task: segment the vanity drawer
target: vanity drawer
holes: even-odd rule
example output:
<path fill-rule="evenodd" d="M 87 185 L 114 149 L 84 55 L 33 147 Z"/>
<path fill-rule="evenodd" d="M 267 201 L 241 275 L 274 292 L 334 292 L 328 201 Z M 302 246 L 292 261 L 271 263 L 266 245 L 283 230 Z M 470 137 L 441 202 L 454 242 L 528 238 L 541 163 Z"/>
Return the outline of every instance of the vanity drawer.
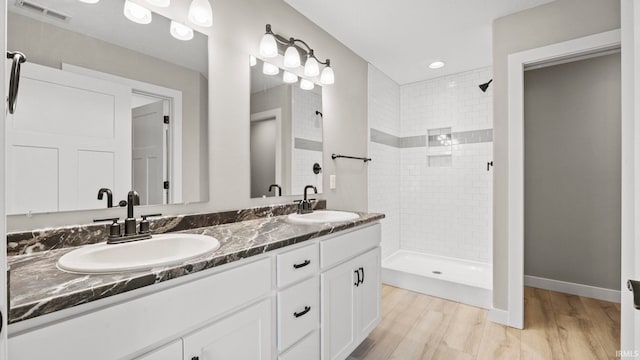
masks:
<path fill-rule="evenodd" d="M 334 266 L 343 261 L 365 252 L 368 250 L 378 246 L 381 240 L 381 224 L 377 224 L 366 227 L 341 235 L 320 242 L 320 250 L 321 268 L 323 269 Z"/>
<path fill-rule="evenodd" d="M 319 332 L 315 331 L 304 339 L 295 345 L 285 353 L 279 356 L 277 360 L 298 360 L 302 359 L 307 360 L 319 360 L 320 356 L 320 345 Z"/>
<path fill-rule="evenodd" d="M 316 276 L 279 293 L 278 294 L 278 350 L 282 351 L 288 348 L 301 338 L 318 328 L 319 320 L 319 278 Z"/>
<path fill-rule="evenodd" d="M 280 288 L 296 282 L 317 272 L 319 268 L 318 253 L 318 244 L 312 244 L 277 256 L 277 283 Z"/>

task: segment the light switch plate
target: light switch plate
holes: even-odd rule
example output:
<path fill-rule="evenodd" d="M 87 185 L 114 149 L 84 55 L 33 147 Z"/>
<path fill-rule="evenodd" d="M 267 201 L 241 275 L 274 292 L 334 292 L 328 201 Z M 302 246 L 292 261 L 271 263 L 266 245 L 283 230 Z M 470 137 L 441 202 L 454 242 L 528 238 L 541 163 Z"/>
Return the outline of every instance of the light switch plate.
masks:
<path fill-rule="evenodd" d="M 330 175 L 330 189 L 336 189 L 336 175 Z"/>

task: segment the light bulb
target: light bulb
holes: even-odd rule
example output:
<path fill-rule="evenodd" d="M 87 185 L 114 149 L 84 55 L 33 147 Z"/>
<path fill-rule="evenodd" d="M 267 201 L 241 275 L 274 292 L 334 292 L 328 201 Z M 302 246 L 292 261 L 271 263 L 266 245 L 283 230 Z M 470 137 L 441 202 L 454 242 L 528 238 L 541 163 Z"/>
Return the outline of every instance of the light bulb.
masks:
<path fill-rule="evenodd" d="M 98 0 L 78 0 L 81 2 L 89 4 L 96 4 L 100 1 Z"/>
<path fill-rule="evenodd" d="M 263 73 L 267 75 L 277 75 L 279 72 L 279 68 L 271 63 L 265 62 L 263 64 Z"/>
<path fill-rule="evenodd" d="M 284 66 L 288 68 L 296 68 L 300 66 L 301 64 L 300 56 L 298 51 L 295 46 L 290 46 L 286 49 L 284 57 Z"/>
<path fill-rule="evenodd" d="M 310 77 L 314 77 L 319 75 L 320 74 L 319 65 L 317 61 L 314 57 L 309 56 L 305 64 L 304 71 L 304 75 Z"/>
<path fill-rule="evenodd" d="M 208 27 L 212 26 L 212 9 L 209 0 L 192 0 L 191 4 L 189 8 L 187 17 L 190 22 L 194 24 L 199 26 Z"/>
<path fill-rule="evenodd" d="M 146 0 L 149 4 L 160 7 L 168 7 L 170 4 L 170 0 Z"/>
<path fill-rule="evenodd" d="M 194 33 L 192 29 L 185 25 L 171 20 L 170 31 L 171 35 L 176 39 L 186 41 L 190 40 L 194 37 Z"/>
<path fill-rule="evenodd" d="M 132 2 L 128 0 L 126 0 L 124 7 L 124 15 L 130 20 L 136 23 L 143 24 L 149 24 L 152 20 L 152 16 L 151 11 L 138 4 Z"/>
<path fill-rule="evenodd" d="M 283 77 L 283 81 L 286 83 L 295 83 L 298 81 L 298 77 L 294 74 L 290 72 L 286 71 L 284 71 Z"/>
<path fill-rule="evenodd" d="M 300 86 L 301 89 L 306 90 L 310 90 L 314 89 L 314 84 L 313 82 L 306 79 L 301 79 Z"/>
<path fill-rule="evenodd" d="M 320 80 L 323 85 L 329 85 L 334 84 L 335 80 L 335 75 L 331 67 L 330 66 L 326 66 L 323 70 L 321 74 Z"/>
<path fill-rule="evenodd" d="M 260 47 L 260 56 L 267 58 L 272 58 L 278 56 L 278 48 L 275 37 L 271 34 L 265 33 L 261 40 Z"/>
<path fill-rule="evenodd" d="M 250 66 L 252 67 L 256 65 L 257 64 L 257 60 L 255 56 L 251 55 L 250 56 Z"/>

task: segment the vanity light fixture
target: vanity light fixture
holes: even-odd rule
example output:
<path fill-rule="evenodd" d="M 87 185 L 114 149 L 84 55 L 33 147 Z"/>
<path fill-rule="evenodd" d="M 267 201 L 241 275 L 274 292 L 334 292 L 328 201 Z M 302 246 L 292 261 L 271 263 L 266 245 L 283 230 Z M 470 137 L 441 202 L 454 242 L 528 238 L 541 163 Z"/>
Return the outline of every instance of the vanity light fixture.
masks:
<path fill-rule="evenodd" d="M 311 81 L 306 79 L 301 79 L 300 86 L 301 89 L 306 90 L 310 90 L 314 89 L 315 84 Z"/>
<path fill-rule="evenodd" d="M 168 7 L 170 4 L 170 0 L 145 0 L 150 4 L 159 7 Z"/>
<path fill-rule="evenodd" d="M 178 22 L 172 20 L 170 27 L 170 32 L 173 37 L 179 40 L 187 41 L 193 39 L 194 35 L 193 29 L 185 25 Z"/>
<path fill-rule="evenodd" d="M 432 69 L 437 69 L 441 68 L 445 66 L 445 63 L 442 61 L 435 61 L 430 64 L 429 63 L 429 68 Z"/>
<path fill-rule="evenodd" d="M 141 24 L 149 24 L 152 20 L 152 16 L 151 11 L 138 4 L 132 2 L 128 0 L 126 0 L 124 7 L 124 15 L 130 20 L 136 23 Z"/>
<path fill-rule="evenodd" d="M 283 46 L 287 46 L 284 56 L 284 66 L 288 68 L 295 68 L 301 66 L 300 53 L 301 50 L 306 58 L 304 69 L 305 76 L 312 77 L 320 76 L 320 82 L 324 85 L 332 85 L 335 81 L 335 75 L 330 65 L 330 60 L 327 59 L 323 62 L 317 59 L 313 49 L 304 41 L 300 39 L 290 38 L 286 38 L 273 32 L 270 24 L 266 24 L 266 31 L 261 40 L 260 45 L 260 55 L 265 58 L 272 58 L 278 56 L 278 44 L 282 44 Z M 307 79 L 304 86 L 313 90 L 314 83 Z M 325 65 L 324 69 L 320 72 L 319 65 Z M 303 88 L 302 81 L 301 82 L 301 88 Z"/>
<path fill-rule="evenodd" d="M 252 67 L 256 65 L 257 65 L 257 58 L 255 56 L 251 55 L 250 56 L 250 66 Z"/>
<path fill-rule="evenodd" d="M 206 27 L 212 27 L 212 9 L 209 0 L 192 0 L 191 4 L 189 8 L 187 17 L 190 22 L 196 25 Z"/>
<path fill-rule="evenodd" d="M 286 71 L 284 71 L 283 76 L 283 81 L 288 84 L 295 83 L 298 81 L 298 77 L 294 74 L 290 72 Z"/>
<path fill-rule="evenodd" d="M 265 62 L 263 64 L 263 73 L 267 75 L 277 75 L 279 72 L 279 68 L 271 63 Z"/>

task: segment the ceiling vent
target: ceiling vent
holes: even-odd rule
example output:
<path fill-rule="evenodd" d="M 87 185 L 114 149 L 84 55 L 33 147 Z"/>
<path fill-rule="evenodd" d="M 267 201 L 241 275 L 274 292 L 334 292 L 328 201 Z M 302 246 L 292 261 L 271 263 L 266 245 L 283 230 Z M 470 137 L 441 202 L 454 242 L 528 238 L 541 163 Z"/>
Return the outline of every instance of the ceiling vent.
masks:
<path fill-rule="evenodd" d="M 33 13 L 37 13 L 43 16 L 60 21 L 69 22 L 72 17 L 61 12 L 48 8 L 44 6 L 31 1 L 23 0 L 16 0 L 16 6 L 19 8 L 24 9 Z"/>

